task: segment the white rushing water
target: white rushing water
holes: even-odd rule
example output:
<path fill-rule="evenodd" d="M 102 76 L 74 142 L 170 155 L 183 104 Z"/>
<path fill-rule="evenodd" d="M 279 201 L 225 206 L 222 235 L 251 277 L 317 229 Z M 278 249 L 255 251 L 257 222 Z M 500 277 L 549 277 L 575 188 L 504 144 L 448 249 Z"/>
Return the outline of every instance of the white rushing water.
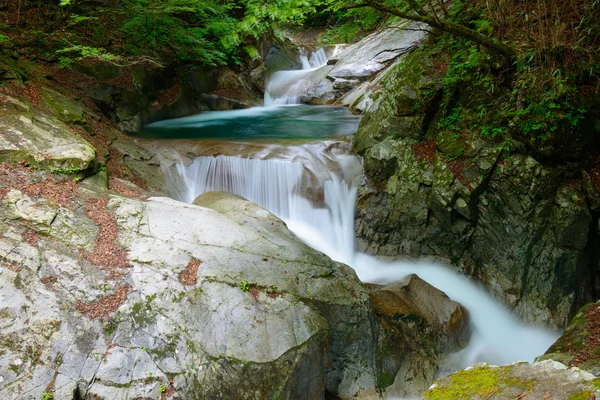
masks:
<path fill-rule="evenodd" d="M 253 160 L 234 157 L 199 157 L 188 167 L 178 166 L 178 171 L 185 183 L 185 193 L 181 199 L 189 202 L 201 193 L 211 190 L 221 190 L 233 192 L 261 205 L 283 219 L 297 236 L 312 247 L 327 254 L 332 258 L 352 266 L 362 281 L 383 284 L 394 282 L 414 273 L 469 309 L 473 331 L 473 336 L 467 348 L 451 356 L 445 367 L 446 373 L 482 361 L 497 364 L 505 364 L 519 360 L 532 361 L 537 356 L 542 354 L 558 338 L 558 334 L 541 328 L 524 325 L 513 316 L 508 309 L 490 296 L 475 282 L 444 266 L 429 262 L 400 261 L 392 262 L 383 262 L 374 257 L 354 252 L 354 220 L 358 161 L 355 157 L 337 155 L 332 160 L 337 166 L 336 173 L 330 173 L 327 181 L 317 181 L 316 185 L 324 185 L 324 204 L 316 208 L 300 193 L 307 190 L 307 184 L 302 181 L 306 170 L 301 163 L 281 160 Z M 349 186 L 346 180 L 355 182 Z"/>
<path fill-rule="evenodd" d="M 282 218 L 296 235 L 312 247 L 325 253 L 335 260 L 343 262 L 353 267 L 362 281 L 383 284 L 400 280 L 410 274 L 415 274 L 463 305 L 469 310 L 473 332 L 469 345 L 461 351 L 450 356 L 443 367 L 444 372 L 448 373 L 481 361 L 497 364 L 505 364 L 520 360 L 533 361 L 535 357 L 542 354 L 559 337 L 558 333 L 522 324 L 502 305 L 488 294 L 475 282 L 444 266 L 429 262 L 398 261 L 394 262 L 383 262 L 374 257 L 354 252 L 354 218 L 356 198 L 356 178 L 351 186 L 344 179 L 351 180 L 356 177 L 357 159 L 350 156 L 337 156 L 334 161 L 339 165 L 338 173 L 331 173 L 329 180 L 322 182 L 324 191 L 324 204 L 318 209 L 301 195 L 304 166 L 299 162 L 276 160 L 257 160 L 221 156 L 217 157 L 199 157 L 190 166 L 177 165 L 178 172 L 185 183 L 185 190 L 181 199 L 190 202 L 198 195 L 206 191 L 219 190 L 233 192 L 261 205 Z"/>
<path fill-rule="evenodd" d="M 322 48 L 308 55 L 302 49 L 299 55 L 299 60 L 302 66 L 301 70 L 278 71 L 272 74 L 269 78 L 265 86 L 265 92 L 264 103 L 265 107 L 276 105 L 281 105 L 302 104 L 301 95 L 306 85 L 305 80 L 313 71 L 326 65 L 328 60 L 325 50 Z"/>

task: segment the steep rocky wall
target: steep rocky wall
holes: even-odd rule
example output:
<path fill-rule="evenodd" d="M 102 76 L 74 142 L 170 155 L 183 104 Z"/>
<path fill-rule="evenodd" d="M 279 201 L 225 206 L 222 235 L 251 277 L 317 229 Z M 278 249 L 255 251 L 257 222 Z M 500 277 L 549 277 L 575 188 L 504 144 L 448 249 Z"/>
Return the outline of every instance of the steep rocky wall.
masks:
<path fill-rule="evenodd" d="M 598 211 L 598 191 L 589 175 L 597 173 L 582 155 L 576 162 L 554 157 L 551 163 L 527 143 L 514 138 L 509 142 L 483 137 L 468 125 L 469 114 L 476 112 L 469 87 L 455 96 L 454 106 L 461 107 L 465 123 L 455 130 L 441 129 L 433 123 L 440 112 L 438 99 L 443 89 L 439 77 L 422 73 L 435 64 L 435 58 L 425 49 L 410 53 L 403 65 L 387 75 L 383 84 L 386 89 L 367 111 L 355 136 L 353 151 L 364 157 L 365 178 L 359 190 L 356 230 L 361 249 L 369 253 L 388 256 L 407 254 L 411 256 L 435 255 L 445 257 L 468 274 L 483 282 L 493 294 L 510 306 L 526 321 L 564 327 L 576 308 L 594 299 L 597 263 Z M 430 100 L 425 108 L 423 99 L 426 92 Z"/>

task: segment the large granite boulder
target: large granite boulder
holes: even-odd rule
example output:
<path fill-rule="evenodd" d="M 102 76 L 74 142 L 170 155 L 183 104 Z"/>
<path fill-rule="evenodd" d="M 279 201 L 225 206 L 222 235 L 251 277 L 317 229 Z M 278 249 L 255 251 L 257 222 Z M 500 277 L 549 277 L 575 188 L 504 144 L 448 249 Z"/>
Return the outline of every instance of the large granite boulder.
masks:
<path fill-rule="evenodd" d="M 160 398 L 162 393 L 173 392 L 180 398 L 322 398 L 326 380 L 328 388 L 346 398 L 366 389 L 374 390 L 371 361 L 374 346 L 369 296 L 352 270 L 301 244 L 276 217 L 243 199 L 223 197 L 217 206 L 223 213 L 158 197 L 145 202 L 119 196 L 103 197 L 89 184 L 66 206 L 13 189 L 6 194 L 3 203 L 3 234 L 0 244 L 2 292 L 2 398 L 41 397 L 44 392 L 53 392 L 56 398 Z M 34 240 L 27 240 L 25 225 L 48 236 L 33 234 Z"/>

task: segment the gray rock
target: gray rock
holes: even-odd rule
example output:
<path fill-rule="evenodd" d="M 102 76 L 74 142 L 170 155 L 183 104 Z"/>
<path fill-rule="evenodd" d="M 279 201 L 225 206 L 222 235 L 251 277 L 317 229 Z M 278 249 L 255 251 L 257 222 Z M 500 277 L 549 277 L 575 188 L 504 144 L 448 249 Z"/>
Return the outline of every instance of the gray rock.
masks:
<path fill-rule="evenodd" d="M 68 127 L 45 112 L 38 109 L 31 109 L 20 101 L 1 94 L 3 99 L 7 100 L 7 104 L 0 108 L 0 161 L 14 163 L 23 161 L 40 168 L 61 171 L 73 171 L 84 170 L 95 165 L 95 150 L 93 146 L 80 137 L 72 134 Z"/>
<path fill-rule="evenodd" d="M 364 113 L 375 101 L 367 94 L 371 89 L 379 86 L 380 80 L 390 65 L 397 65 L 395 60 L 414 48 L 415 44 L 423 38 L 423 33 L 418 31 L 406 31 L 402 29 L 410 26 L 406 23 L 399 23 L 395 26 L 373 33 L 357 43 L 345 46 L 341 52 L 325 66 L 315 71 L 308 76 L 303 84 L 306 89 L 301 96 L 303 102 L 309 104 L 326 104 L 338 101 L 344 105 L 349 105 L 354 112 Z M 375 82 L 365 82 L 373 79 Z M 364 81 L 364 86 L 360 84 Z"/>
<path fill-rule="evenodd" d="M 423 38 L 423 33 L 418 31 L 403 31 L 402 27 L 409 27 L 409 23 L 406 23 L 374 33 L 357 43 L 349 46 L 339 54 L 339 60 L 329 75 L 335 78 L 365 80 L 386 67 L 388 63 L 411 49 L 415 44 Z"/>
<path fill-rule="evenodd" d="M 72 100 L 58 92 L 43 86 L 42 91 L 42 96 L 41 98 L 45 105 L 54 111 L 58 119 L 66 123 L 70 123 L 82 125 L 88 124 L 84 116 L 86 108 L 82 102 L 78 100 Z"/>
<path fill-rule="evenodd" d="M 439 371 L 441 361 L 446 353 L 465 347 L 470 337 L 469 320 L 467 311 L 457 303 L 449 299 L 445 294 L 414 275 L 410 275 L 401 281 L 373 290 L 371 295 L 380 326 L 378 360 L 380 371 L 378 385 L 384 389 L 387 396 L 408 397 L 421 394 L 432 384 Z"/>

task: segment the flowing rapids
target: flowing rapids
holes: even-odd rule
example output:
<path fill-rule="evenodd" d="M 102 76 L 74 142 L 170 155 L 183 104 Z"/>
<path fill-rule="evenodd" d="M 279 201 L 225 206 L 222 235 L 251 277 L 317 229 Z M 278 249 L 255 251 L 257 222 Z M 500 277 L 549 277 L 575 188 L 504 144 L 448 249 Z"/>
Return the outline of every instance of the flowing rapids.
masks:
<path fill-rule="evenodd" d="M 362 175 L 362 167 L 359 159 L 327 144 L 318 146 L 313 143 L 287 147 L 291 157 L 281 157 L 279 151 L 253 158 L 251 153 L 241 157 L 223 155 L 198 157 L 188 165 L 180 164 L 166 171 L 172 186 L 173 195 L 188 203 L 204 192 L 215 190 L 232 192 L 259 204 L 281 218 L 298 237 L 314 248 L 337 260 L 353 267 L 362 281 L 381 284 L 391 283 L 412 274 L 416 274 L 467 308 L 470 314 L 473 333 L 471 340 L 466 348 L 449 356 L 442 368 L 442 373 L 449 373 L 480 361 L 496 364 L 505 364 L 520 360 L 531 361 L 546 350 L 558 337 L 558 333 L 521 323 L 504 307 L 475 282 L 445 266 L 429 261 L 406 261 L 384 262 L 375 257 L 355 252 L 354 219 L 358 184 Z M 284 104 L 296 101 L 301 90 L 302 77 L 316 67 L 316 63 L 327 63 L 319 54 L 303 59 L 306 70 L 281 72 L 274 74 L 267 89 L 270 102 Z M 245 128 L 257 130 L 256 136 L 272 137 L 272 132 L 261 126 L 256 125 Z M 287 126 L 301 124 L 312 118 L 305 113 L 301 119 L 286 120 Z M 339 118 L 333 114 L 319 114 L 322 109 L 308 107 L 316 112 L 315 119 Z M 235 118 L 234 114 L 211 115 L 218 120 L 210 123 L 218 125 L 220 116 Z M 196 122 L 209 117 L 195 116 Z M 279 109 L 294 109 L 289 107 L 275 107 Z M 335 130 L 328 133 L 335 135 Z"/>
<path fill-rule="evenodd" d="M 522 324 L 502 305 L 487 293 L 476 283 L 444 266 L 424 261 L 407 261 L 383 262 L 374 257 L 354 251 L 354 216 L 356 197 L 356 178 L 353 184 L 347 184 L 345 179 L 355 176 L 357 159 L 350 156 L 335 156 L 336 172 L 329 172 L 329 179 L 315 183 L 322 186 L 324 197 L 322 207 L 316 207 L 302 195 L 303 190 L 310 189 L 303 180 L 306 170 L 299 162 L 275 160 L 253 160 L 234 157 L 200 157 L 188 167 L 178 165 L 177 170 L 185 184 L 179 199 L 189 202 L 204 191 L 219 190 L 232 192 L 252 200 L 282 218 L 296 235 L 312 247 L 330 256 L 353 267 L 362 281 L 383 284 L 394 282 L 414 273 L 465 306 L 470 312 L 473 328 L 473 336 L 467 348 L 451 356 L 445 369 L 447 373 L 480 361 L 501 364 L 522 360 L 531 361 L 546 350 L 558 337 L 558 333 Z"/>

